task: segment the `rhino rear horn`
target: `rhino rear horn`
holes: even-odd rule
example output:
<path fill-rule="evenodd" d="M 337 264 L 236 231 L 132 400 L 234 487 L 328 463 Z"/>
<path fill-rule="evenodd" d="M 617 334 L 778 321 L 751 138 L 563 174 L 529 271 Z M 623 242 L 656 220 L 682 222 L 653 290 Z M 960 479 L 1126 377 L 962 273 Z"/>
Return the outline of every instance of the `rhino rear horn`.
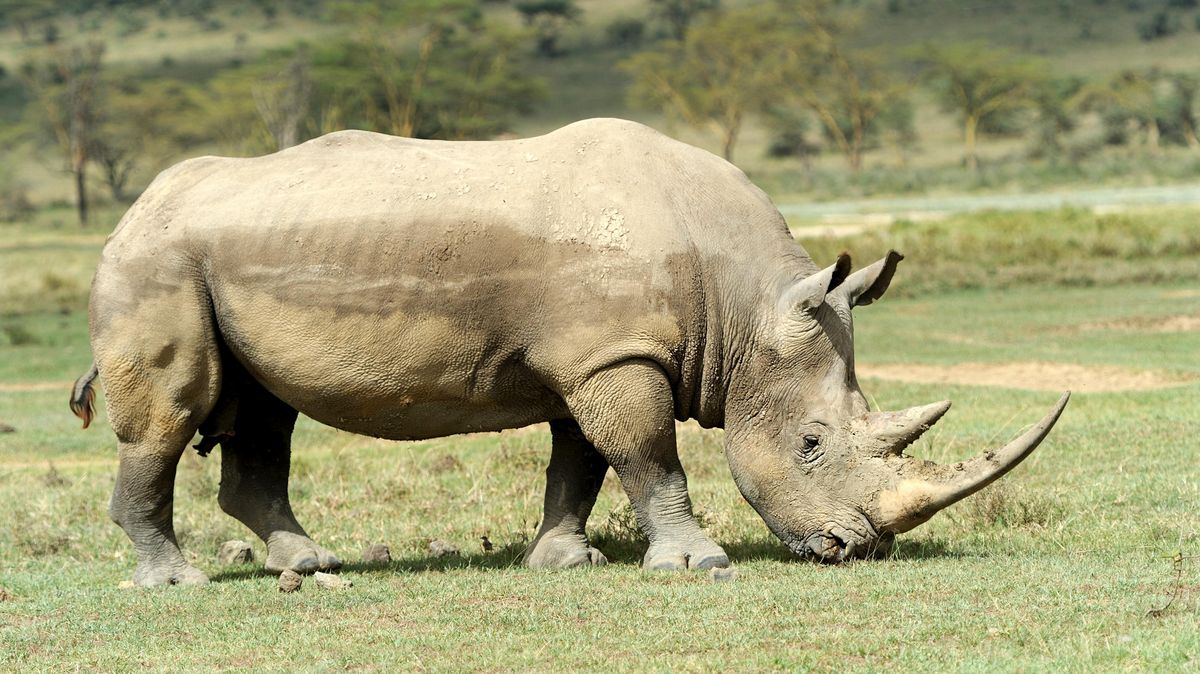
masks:
<path fill-rule="evenodd" d="M 848 277 L 837 291 L 847 298 L 849 306 L 865 306 L 870 304 L 881 297 L 888 288 L 898 265 L 905 256 L 894 250 L 890 250 L 884 258 L 862 269 Z"/>
<path fill-rule="evenodd" d="M 785 312 L 797 310 L 811 310 L 821 305 L 827 294 L 837 288 L 848 278 L 851 266 L 851 260 L 849 254 L 841 253 L 834 264 L 811 275 L 795 284 L 786 291 L 781 302 L 782 308 Z"/>

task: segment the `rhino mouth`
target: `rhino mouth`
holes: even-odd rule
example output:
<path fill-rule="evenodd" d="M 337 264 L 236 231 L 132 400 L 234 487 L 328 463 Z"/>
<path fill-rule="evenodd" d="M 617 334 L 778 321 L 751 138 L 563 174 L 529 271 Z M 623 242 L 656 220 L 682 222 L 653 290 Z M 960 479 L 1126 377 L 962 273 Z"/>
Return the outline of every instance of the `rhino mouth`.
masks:
<path fill-rule="evenodd" d="M 803 558 L 823 564 L 838 564 L 858 559 L 878 559 L 890 554 L 894 541 L 894 535 L 889 532 L 869 538 L 864 538 L 845 530 L 838 529 L 833 531 L 816 533 L 804 538 L 799 546 L 792 548 L 794 553 Z"/>
<path fill-rule="evenodd" d="M 891 551 L 895 536 L 890 532 L 878 533 L 865 518 L 861 523 L 866 529 L 866 533 L 859 533 L 836 525 L 805 535 L 792 534 L 783 529 L 775 519 L 768 516 L 763 516 L 769 528 L 793 554 L 802 559 L 818 563 L 832 565 L 859 559 L 866 559 L 886 557 Z"/>

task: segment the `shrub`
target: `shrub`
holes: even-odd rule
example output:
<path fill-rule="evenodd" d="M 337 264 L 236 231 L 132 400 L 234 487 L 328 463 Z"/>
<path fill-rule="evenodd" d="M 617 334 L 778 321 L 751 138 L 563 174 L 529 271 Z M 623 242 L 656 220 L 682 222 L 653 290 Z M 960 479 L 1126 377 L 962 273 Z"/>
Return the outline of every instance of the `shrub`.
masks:
<path fill-rule="evenodd" d="M 1148 19 L 1138 23 L 1138 32 L 1141 39 L 1147 42 L 1170 36 L 1180 29 L 1181 23 L 1178 17 L 1167 11 L 1163 10 L 1156 13 Z"/>
<path fill-rule="evenodd" d="M 605 31 L 608 44 L 613 46 L 624 47 L 638 46 L 642 41 L 645 33 L 645 22 L 639 19 L 628 17 L 621 17 L 614 20 L 607 25 Z"/>

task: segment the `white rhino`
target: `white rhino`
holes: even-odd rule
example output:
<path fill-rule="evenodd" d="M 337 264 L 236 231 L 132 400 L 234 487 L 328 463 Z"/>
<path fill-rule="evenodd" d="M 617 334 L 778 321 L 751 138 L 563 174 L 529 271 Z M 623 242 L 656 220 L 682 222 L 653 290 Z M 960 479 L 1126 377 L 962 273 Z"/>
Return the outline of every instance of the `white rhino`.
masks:
<path fill-rule="evenodd" d="M 585 524 L 609 465 L 619 477 L 648 539 L 647 569 L 727 567 L 728 556 L 697 526 L 676 449 L 675 419 L 724 428 L 730 469 L 743 495 L 792 551 L 830 562 L 866 555 L 1007 471 L 1032 451 L 1055 423 L 1068 397 L 1012 445 L 946 468 L 904 456 L 901 452 L 948 409 L 945 402 L 898 412 L 871 413 L 854 374 L 851 307 L 872 303 L 886 290 L 901 255 L 894 254 L 852 275 L 846 255 L 824 270 L 814 265 L 767 197 L 730 163 L 638 124 L 602 118 L 580 122 L 541 137 L 497 142 L 430 142 L 356 131 L 334 133 L 268 156 L 243 159 L 208 157 L 186 161 L 162 173 L 126 214 L 104 247 L 89 301 L 94 367 L 74 389 L 71 408 L 88 422 L 97 370 L 105 388 L 109 419 L 119 441 L 119 471 L 109 511 L 137 548 L 136 582 L 143 585 L 207 581 L 180 553 L 172 527 L 173 481 L 178 459 L 199 429 L 204 452 L 219 441 L 223 452 L 219 505 L 267 542 L 267 570 L 308 572 L 339 567 L 337 557 L 313 542 L 292 514 L 287 493 L 291 435 L 298 411 L 338 429 L 391 439 L 418 439 L 550 423 L 553 440 L 542 525 L 525 558 L 535 568 L 605 563 L 585 536 Z"/>

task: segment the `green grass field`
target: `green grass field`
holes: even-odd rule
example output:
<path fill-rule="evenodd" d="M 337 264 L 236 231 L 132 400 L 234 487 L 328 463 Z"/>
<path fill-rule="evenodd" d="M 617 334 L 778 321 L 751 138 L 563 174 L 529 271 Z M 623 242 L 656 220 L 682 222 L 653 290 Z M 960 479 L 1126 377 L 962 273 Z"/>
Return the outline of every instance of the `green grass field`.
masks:
<path fill-rule="evenodd" d="M 885 245 L 908 244 L 892 296 L 856 312 L 861 368 L 1034 362 L 1043 368 L 1004 387 L 866 379 L 863 387 L 880 407 L 893 408 L 950 398 L 956 407 L 912 452 L 941 462 L 1001 444 L 1041 415 L 1057 397 L 1050 389 L 1086 384 L 1092 372 L 1120 390 L 1124 379 L 1152 383 L 1143 389 L 1077 393 L 1055 431 L 1035 454 L 1001 482 L 903 537 L 891 559 L 828 567 L 793 560 L 739 495 L 723 462 L 721 433 L 684 425 L 679 444 L 700 518 L 740 570 L 732 583 L 714 583 L 703 573 L 651 574 L 637 568 L 643 547 L 616 479 L 610 475 L 593 515 L 591 535 L 613 563 L 600 569 L 537 573 L 520 567 L 519 557 L 538 524 L 550 435 L 543 427 L 414 443 L 386 442 L 339 432 L 302 419 L 296 435 L 291 495 L 299 517 L 315 538 L 341 556 L 354 588 L 330 593 L 307 583 L 300 593 L 283 596 L 257 566 L 219 567 L 214 556 L 221 541 L 251 535 L 216 506 L 220 451 L 204 460 L 189 452 L 179 468 L 175 517 L 181 543 L 215 582 L 203 588 L 118 589 L 133 570 L 132 546 L 104 512 L 116 467 L 114 441 L 102 411 L 94 427 L 83 432 L 65 406 L 70 381 L 88 367 L 85 290 L 105 229 L 0 225 L 0 418 L 17 431 L 0 435 L 0 585 L 11 598 L 0 603 L 0 670 L 193 670 L 616 671 L 945 670 L 982 671 L 1187 671 L 1200 666 L 1200 282 L 1194 213 L 1148 212 L 1106 222 L 1076 213 L 963 217 L 951 223 L 910 224 L 873 237 L 809 242 L 819 261 L 846 246 L 865 263 Z M 1099 273 L 1065 288 L 1050 254 L 1041 276 L 974 275 L 937 261 L 974 256 L 976 266 L 1000 270 L 1022 254 L 1071 248 L 1098 270 L 1157 266 L 1178 272 L 1143 276 Z M 358 555 L 371 541 L 389 544 L 395 561 L 385 567 L 361 564 Z M 463 551 L 457 557 L 435 558 L 426 549 L 431 538 L 449 541 Z M 1159 243 L 1147 250 L 1127 247 L 1130 232 Z M 1079 366 L 1069 378 L 1055 372 L 1060 363 Z M 1183 555 L 1179 577 L 1170 557 Z"/>

